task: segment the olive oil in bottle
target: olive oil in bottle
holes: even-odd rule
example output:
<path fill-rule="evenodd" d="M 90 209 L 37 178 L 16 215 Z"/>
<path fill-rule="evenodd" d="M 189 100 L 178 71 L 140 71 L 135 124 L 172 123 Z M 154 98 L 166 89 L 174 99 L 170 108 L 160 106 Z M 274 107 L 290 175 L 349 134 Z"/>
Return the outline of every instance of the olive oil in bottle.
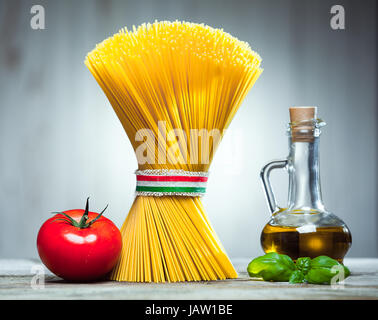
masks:
<path fill-rule="evenodd" d="M 280 254 L 285 254 L 289 256 L 294 260 L 300 257 L 307 257 L 314 258 L 321 255 L 325 255 L 337 260 L 342 263 L 344 257 L 351 245 L 351 235 L 349 231 L 345 226 L 325 227 L 319 227 L 308 230 L 294 227 L 274 226 L 267 224 L 264 229 L 261 235 L 261 244 L 265 253 L 276 252 Z"/>

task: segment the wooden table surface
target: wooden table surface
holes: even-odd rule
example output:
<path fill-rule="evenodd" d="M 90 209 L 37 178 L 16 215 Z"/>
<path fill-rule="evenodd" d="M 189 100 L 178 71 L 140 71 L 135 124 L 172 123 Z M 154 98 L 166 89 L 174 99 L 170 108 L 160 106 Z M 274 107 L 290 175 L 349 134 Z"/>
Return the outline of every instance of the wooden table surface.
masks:
<path fill-rule="evenodd" d="M 273 283 L 250 279 L 245 269 L 249 261 L 245 259 L 234 259 L 233 262 L 239 274 L 239 278 L 234 280 L 185 283 L 166 283 L 162 284 L 146 283 L 134 283 L 107 281 L 79 284 L 67 283 L 48 272 L 38 260 L 12 260 L 0 259 L 0 299 L 138 299 L 142 300 L 155 299 L 263 299 L 378 299 L 378 258 L 346 258 L 345 265 L 349 267 L 352 273 L 350 277 L 345 280 L 343 284 L 333 287 L 326 285 L 315 285 L 303 284 L 293 285 L 286 283 Z M 35 273 L 44 271 L 44 286 L 32 286 Z"/>

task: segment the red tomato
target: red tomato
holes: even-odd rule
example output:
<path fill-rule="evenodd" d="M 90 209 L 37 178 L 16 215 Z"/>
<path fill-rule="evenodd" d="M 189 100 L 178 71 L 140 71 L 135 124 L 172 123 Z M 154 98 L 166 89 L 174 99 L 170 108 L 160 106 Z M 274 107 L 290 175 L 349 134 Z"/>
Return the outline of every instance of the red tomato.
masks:
<path fill-rule="evenodd" d="M 49 270 L 58 276 L 66 280 L 73 281 L 91 281 L 101 278 L 111 271 L 117 262 L 121 251 L 122 243 L 121 235 L 119 230 L 112 221 L 102 215 L 106 208 L 100 214 L 88 211 L 88 199 L 86 210 L 79 209 L 62 212 L 47 220 L 42 226 L 39 231 L 37 239 L 37 246 L 40 258 Z"/>

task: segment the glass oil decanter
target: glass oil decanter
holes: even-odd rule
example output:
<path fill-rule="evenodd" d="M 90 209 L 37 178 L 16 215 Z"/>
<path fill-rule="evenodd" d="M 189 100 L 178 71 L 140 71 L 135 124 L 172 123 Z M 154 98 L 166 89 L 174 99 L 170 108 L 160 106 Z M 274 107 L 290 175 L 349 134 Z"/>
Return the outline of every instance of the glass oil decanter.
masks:
<path fill-rule="evenodd" d="M 321 127 L 326 124 L 316 116 L 317 107 L 291 107 L 290 112 L 290 122 L 288 126 L 289 146 L 289 156 L 283 160 L 273 161 L 264 166 L 260 173 L 269 208 L 271 212 L 271 218 L 264 228 L 261 235 L 261 244 L 265 252 L 275 252 L 288 255 L 294 260 L 300 257 L 309 257 L 314 258 L 321 255 L 325 255 L 342 262 L 344 257 L 351 246 L 352 240 L 350 231 L 344 222 L 332 213 L 326 210 L 322 201 L 319 168 L 319 156 L 318 152 Z M 280 208 L 276 202 L 269 178 L 271 170 L 284 167 L 289 175 L 289 191 L 287 208 Z"/>

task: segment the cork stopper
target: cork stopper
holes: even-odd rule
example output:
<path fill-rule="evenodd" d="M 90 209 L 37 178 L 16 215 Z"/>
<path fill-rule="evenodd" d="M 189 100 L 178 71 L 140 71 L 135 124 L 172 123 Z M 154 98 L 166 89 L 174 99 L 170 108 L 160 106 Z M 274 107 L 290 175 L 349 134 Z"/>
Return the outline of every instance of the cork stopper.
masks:
<path fill-rule="evenodd" d="M 314 129 L 313 120 L 317 118 L 317 107 L 313 106 L 304 106 L 302 107 L 291 107 L 289 108 L 291 128 L 291 134 L 293 142 L 314 142 L 314 135 L 313 131 Z"/>
<path fill-rule="evenodd" d="M 313 106 L 305 106 L 303 107 L 291 107 L 289 108 L 290 116 L 290 122 L 298 122 L 308 120 L 316 119 L 317 117 L 317 107 Z"/>

